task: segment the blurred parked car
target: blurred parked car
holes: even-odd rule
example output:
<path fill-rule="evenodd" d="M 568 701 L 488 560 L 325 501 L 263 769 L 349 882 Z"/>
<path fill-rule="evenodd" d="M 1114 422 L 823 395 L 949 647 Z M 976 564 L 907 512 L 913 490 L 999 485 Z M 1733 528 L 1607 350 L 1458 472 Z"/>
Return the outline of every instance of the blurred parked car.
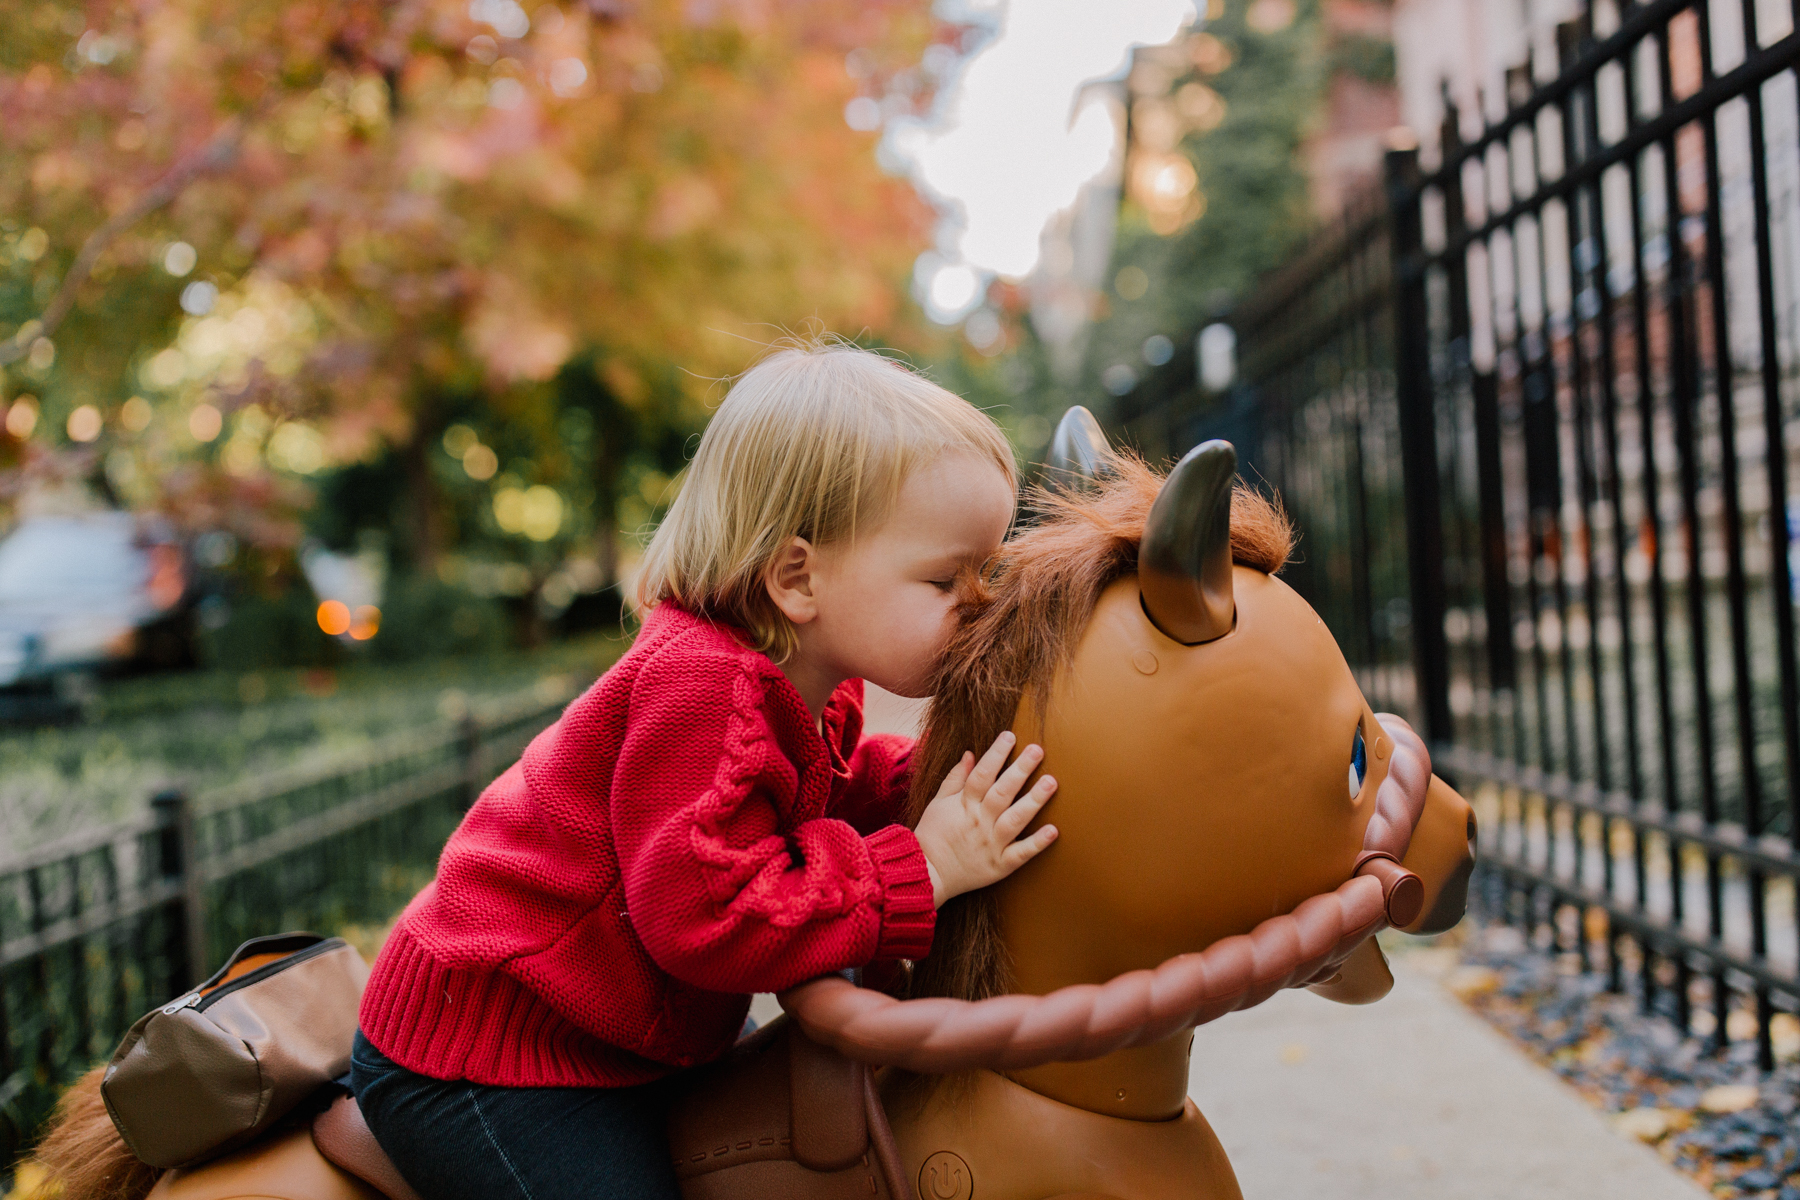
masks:
<path fill-rule="evenodd" d="M 191 664 L 193 651 L 189 614 L 183 603 L 188 591 L 187 565 L 179 542 L 156 522 L 124 512 L 27 517 L 0 542 L 0 687 L 14 691 L 44 690 L 62 677 L 85 675 L 101 668 L 134 665 L 174 666 Z"/>

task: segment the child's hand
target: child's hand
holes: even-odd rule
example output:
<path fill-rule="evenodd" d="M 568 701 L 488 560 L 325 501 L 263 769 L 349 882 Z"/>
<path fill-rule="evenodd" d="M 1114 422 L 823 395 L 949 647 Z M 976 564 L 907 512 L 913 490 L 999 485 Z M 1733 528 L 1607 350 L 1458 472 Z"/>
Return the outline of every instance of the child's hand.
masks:
<path fill-rule="evenodd" d="M 921 817 L 915 831 L 929 867 L 935 908 L 954 896 L 981 888 L 1004 878 L 1049 846 L 1057 837 L 1055 826 L 1045 825 L 1023 841 L 1014 840 L 1050 798 L 1057 786 L 1052 777 L 1043 775 L 1025 796 L 1014 799 L 1022 784 L 1043 758 L 1043 750 L 1035 744 L 1027 746 L 1003 773 L 1002 768 L 1015 739 L 1011 732 L 1003 732 L 979 762 L 966 751 Z"/>

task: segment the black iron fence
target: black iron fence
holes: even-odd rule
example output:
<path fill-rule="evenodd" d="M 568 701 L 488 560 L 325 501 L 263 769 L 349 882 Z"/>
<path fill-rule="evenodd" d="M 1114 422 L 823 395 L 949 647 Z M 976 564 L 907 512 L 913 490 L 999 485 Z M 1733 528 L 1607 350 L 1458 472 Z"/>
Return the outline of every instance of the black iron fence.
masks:
<path fill-rule="evenodd" d="M 1185 361 L 1146 381 L 1118 415 L 1147 452 L 1173 453 L 1254 412 L 1249 461 L 1283 495 L 1303 534 L 1289 577 L 1329 621 L 1372 701 L 1407 715 L 1429 736 L 1437 766 L 1475 800 L 1483 823 L 1481 904 L 1720 1046 L 1745 1041 L 1771 1067 L 1776 1011 L 1800 1005 L 1800 828 L 1800 667 L 1794 640 L 1800 554 L 1800 44 L 1790 0 L 1589 0 L 1585 16 L 1559 27 L 1553 59 L 1513 70 L 1479 116 L 1450 110 L 1434 145 L 1389 152 L 1385 188 L 1235 311 L 1241 381 L 1224 397 L 1203 392 Z"/>
<path fill-rule="evenodd" d="M 351 923 L 386 921 L 429 876 L 442 844 L 478 791 L 554 718 L 573 693 L 561 689 L 466 716 L 460 723 L 399 736 L 348 763 L 282 773 L 194 800 L 175 790 L 154 796 L 144 817 L 47 846 L 0 866 L 0 1183 L 51 1108 L 62 1086 L 110 1053 L 130 1023 L 150 1007 L 190 988 L 247 937 L 299 928 L 333 931 Z"/>

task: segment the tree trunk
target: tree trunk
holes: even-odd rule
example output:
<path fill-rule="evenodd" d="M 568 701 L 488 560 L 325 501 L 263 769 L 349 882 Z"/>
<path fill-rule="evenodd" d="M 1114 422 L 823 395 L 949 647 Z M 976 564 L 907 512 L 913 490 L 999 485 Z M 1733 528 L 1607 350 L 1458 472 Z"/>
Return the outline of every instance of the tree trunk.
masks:
<path fill-rule="evenodd" d="M 408 542 L 408 566 L 419 575 L 434 574 L 443 551 L 446 532 L 437 484 L 430 463 L 431 448 L 442 433 L 442 421 L 431 407 L 421 406 L 411 440 L 400 450 L 406 484 L 406 534 Z"/>
<path fill-rule="evenodd" d="M 617 476 L 618 466 L 616 450 L 618 439 L 612 422 L 603 422 L 595 439 L 594 466 L 594 490 L 595 550 L 603 587 L 610 588 L 618 582 Z"/>

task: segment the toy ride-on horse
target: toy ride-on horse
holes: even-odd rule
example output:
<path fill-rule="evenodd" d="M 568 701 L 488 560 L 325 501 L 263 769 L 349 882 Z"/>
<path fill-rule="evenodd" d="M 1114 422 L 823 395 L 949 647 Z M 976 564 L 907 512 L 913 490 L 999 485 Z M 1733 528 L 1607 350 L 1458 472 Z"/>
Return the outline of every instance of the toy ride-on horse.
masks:
<path fill-rule="evenodd" d="M 1436 933 L 1461 918 L 1475 839 L 1470 806 L 1430 772 L 1423 746 L 1403 721 L 1373 714 L 1321 618 L 1275 575 L 1292 547 L 1287 521 L 1267 500 L 1234 485 L 1235 453 L 1222 441 L 1197 447 L 1164 479 L 1136 459 L 1111 452 L 1085 410 L 1073 409 L 1058 431 L 1051 466 L 1061 490 L 1041 493 L 1037 522 L 1010 541 L 982 575 L 963 580 L 958 628 L 943 659 L 916 764 L 913 819 L 965 746 L 988 745 L 1004 728 L 1045 748 L 1043 768 L 1057 775 L 1057 844 L 1003 882 L 945 904 L 929 957 L 886 979 L 823 977 L 782 995 L 786 1015 L 698 1074 L 669 1117 L 670 1154 L 689 1200 L 862 1197 L 881 1200 L 1236 1199 L 1241 1195 L 1223 1148 L 1186 1093 L 1193 1028 L 1294 985 L 1349 1004 L 1379 1000 L 1393 982 L 1372 934 L 1385 925 Z M 297 1200 L 416 1200 L 344 1096 L 316 1119 L 194 1168 L 108 1177 L 112 1200 L 224 1200 L 253 1196 Z M 73 1089 L 46 1158 L 80 1145 L 115 1155 L 90 1079 Z M 62 1200 L 90 1200 L 65 1183 Z"/>

